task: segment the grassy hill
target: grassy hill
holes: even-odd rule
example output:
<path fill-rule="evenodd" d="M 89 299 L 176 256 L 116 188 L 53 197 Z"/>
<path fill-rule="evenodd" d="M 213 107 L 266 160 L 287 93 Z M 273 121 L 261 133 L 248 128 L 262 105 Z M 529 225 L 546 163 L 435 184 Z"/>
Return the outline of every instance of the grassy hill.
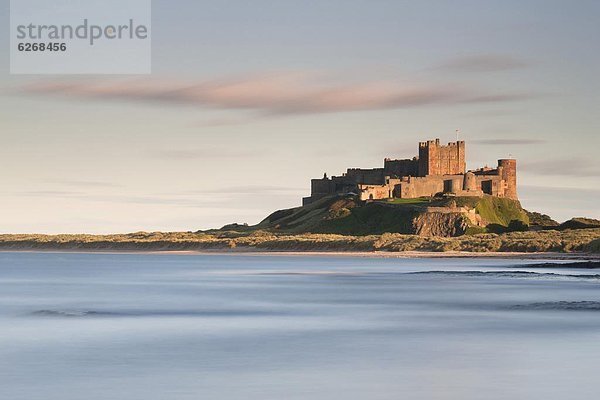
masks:
<path fill-rule="evenodd" d="M 552 229 L 556 229 L 560 224 L 555 220 L 548 215 L 537 212 L 526 211 L 530 221 L 530 228 L 535 230 Z"/>
<path fill-rule="evenodd" d="M 501 225 L 506 230 L 517 221 L 527 223 L 527 215 L 517 202 L 489 197 L 477 198 L 462 198 L 397 200 L 390 202 L 375 202 L 363 204 L 347 197 L 332 197 L 323 199 L 309 206 L 277 211 L 255 226 L 232 224 L 217 230 L 190 232 L 140 232 L 128 234 L 104 235 L 0 235 L 0 250 L 81 250 L 142 251 L 187 250 L 292 251 L 387 251 L 391 252 L 418 251 L 443 252 L 447 251 L 488 252 L 577 252 L 600 253 L 600 228 L 552 230 L 495 233 L 491 232 L 478 233 L 474 230 L 458 237 L 435 237 L 414 235 L 414 220 L 430 215 L 430 207 L 465 207 L 481 218 L 485 217 L 489 227 L 496 228 Z M 439 221 L 448 224 L 448 219 Z"/>
<path fill-rule="evenodd" d="M 434 225 L 435 229 L 426 230 L 441 236 L 456 236 L 466 233 L 502 232 L 512 230 L 524 230 L 529 222 L 528 216 L 517 201 L 489 196 L 475 197 L 400 199 L 362 203 L 353 198 L 340 196 L 325 198 L 306 206 L 283 210 L 274 212 L 253 228 L 277 232 L 296 233 L 326 233 L 352 235 L 363 235 L 389 233 L 413 234 L 423 232 L 419 224 Z M 463 207 L 474 211 L 487 226 L 486 228 L 475 226 L 466 216 L 455 213 L 431 212 L 432 207 L 436 209 Z"/>
<path fill-rule="evenodd" d="M 600 220 L 593 219 L 589 218 L 580 217 L 576 217 L 569 220 L 559 225 L 557 229 L 561 230 L 572 229 L 591 229 L 600 228 Z"/>
<path fill-rule="evenodd" d="M 411 233 L 412 227 L 412 219 L 419 213 L 418 207 L 413 204 L 397 205 L 374 202 L 363 205 L 351 198 L 341 197 L 327 197 L 307 206 L 284 210 L 276 211 L 256 226 L 256 228 L 293 233 L 330 233 L 363 235 L 389 232 L 400 233 Z"/>
<path fill-rule="evenodd" d="M 126 234 L 104 235 L 38 235 L 32 234 L 0 235 L 0 250 L 44 250 L 63 251 L 68 250 L 91 251 L 165 251 L 169 250 L 214 251 L 236 250 L 241 251 L 381 251 L 391 252 L 418 251 L 434 252 L 461 251 L 482 253 L 493 252 L 577 252 L 600 253 L 600 228 L 592 229 L 555 231 L 550 230 L 523 232 L 514 232 L 499 234 L 489 233 L 456 237 L 426 237 L 393 233 L 360 236 L 327 234 L 298 234 L 276 233 L 260 230 L 200 232 L 141 232 Z"/>
<path fill-rule="evenodd" d="M 231 224 L 219 229 L 194 232 L 143 232 L 109 235 L 0 235 L 0 250 L 58 250 L 113 251 L 220 250 L 261 251 L 384 251 L 392 252 L 415 251 L 442 252 L 451 251 L 484 252 L 577 252 L 600 253 L 600 228 L 595 220 L 575 219 L 570 223 L 538 231 L 520 232 L 529 222 L 528 214 L 548 225 L 548 217 L 525 212 L 518 201 L 489 197 L 425 198 L 362 203 L 350 197 L 327 197 L 308 206 L 276 211 L 255 226 Z M 474 216 L 486 226 L 473 226 L 472 221 Z M 451 211 L 448 215 L 442 211 L 445 207 Z M 461 206 L 467 211 L 455 212 Z"/>

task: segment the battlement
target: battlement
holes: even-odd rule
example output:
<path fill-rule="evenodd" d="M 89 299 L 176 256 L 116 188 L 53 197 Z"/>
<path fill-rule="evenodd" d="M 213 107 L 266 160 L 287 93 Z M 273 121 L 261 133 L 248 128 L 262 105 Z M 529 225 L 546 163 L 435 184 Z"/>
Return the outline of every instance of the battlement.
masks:
<path fill-rule="evenodd" d="M 461 146 L 465 145 L 465 141 L 448 142 L 448 144 L 446 145 L 441 145 L 441 141 L 439 138 L 434 140 L 429 140 L 421 142 L 419 142 L 419 147 L 426 147 L 433 146 L 442 147 L 457 146 Z"/>
<path fill-rule="evenodd" d="M 419 147 L 422 148 L 420 147 L 438 146 L 440 145 L 440 139 L 436 139 L 434 140 L 430 140 L 422 142 L 419 142 Z"/>

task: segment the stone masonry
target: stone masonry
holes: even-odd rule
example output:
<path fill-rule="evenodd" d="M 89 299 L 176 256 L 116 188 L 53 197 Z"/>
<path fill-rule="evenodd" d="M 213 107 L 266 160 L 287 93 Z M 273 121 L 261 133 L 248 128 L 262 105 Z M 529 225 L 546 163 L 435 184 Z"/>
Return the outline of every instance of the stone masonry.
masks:
<path fill-rule="evenodd" d="M 350 168 L 340 176 L 329 177 L 325 174 L 322 179 L 311 179 L 311 196 L 303 198 L 303 205 L 309 204 L 321 198 L 332 195 L 357 195 L 362 201 L 401 198 L 431 197 L 441 194 L 452 194 L 458 196 L 481 196 L 485 194 L 517 200 L 516 159 L 499 159 L 496 168 L 485 167 L 466 172 L 466 149 L 464 140 L 441 145 L 438 139 L 419 143 L 418 157 L 410 159 L 385 159 L 383 168 L 366 169 Z"/>

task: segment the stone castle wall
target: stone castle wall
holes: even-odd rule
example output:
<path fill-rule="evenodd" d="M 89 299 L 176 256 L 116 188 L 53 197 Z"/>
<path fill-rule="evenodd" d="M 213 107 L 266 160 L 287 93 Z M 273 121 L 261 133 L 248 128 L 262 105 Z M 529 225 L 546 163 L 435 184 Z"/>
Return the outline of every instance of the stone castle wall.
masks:
<path fill-rule="evenodd" d="M 440 141 L 437 139 L 419 143 L 419 156 L 412 159 L 384 159 L 384 168 L 364 169 L 356 168 L 348 169 L 344 175 L 330 178 L 315 179 L 311 180 L 311 196 L 303 199 L 303 204 L 308 204 L 322 197 L 334 194 L 357 194 L 361 200 L 378 200 L 392 198 L 412 198 L 434 196 L 441 193 L 452 193 L 458 196 L 480 196 L 487 194 L 498 197 L 505 197 L 517 200 L 517 165 L 514 159 L 499 159 L 497 168 L 483 168 L 467 172 L 466 165 L 465 142 L 459 141 L 440 146 Z"/>
<path fill-rule="evenodd" d="M 384 171 L 385 175 L 390 176 L 418 176 L 419 172 L 419 161 L 416 157 L 412 159 L 390 159 L 388 158 L 384 159 Z"/>
<path fill-rule="evenodd" d="M 365 169 L 356 168 L 352 168 L 347 170 L 345 177 L 352 181 L 356 183 L 377 184 L 383 183 L 385 177 L 383 168 Z"/>

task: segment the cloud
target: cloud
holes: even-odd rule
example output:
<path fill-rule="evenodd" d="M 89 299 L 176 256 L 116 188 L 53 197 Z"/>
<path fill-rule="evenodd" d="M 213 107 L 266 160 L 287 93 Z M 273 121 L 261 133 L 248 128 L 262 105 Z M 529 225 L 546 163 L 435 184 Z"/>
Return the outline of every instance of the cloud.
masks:
<path fill-rule="evenodd" d="M 600 188 L 562 187 L 526 185 L 519 185 L 519 196 L 524 207 L 530 210 L 545 213 L 550 215 L 559 221 L 564 221 L 575 216 L 583 216 L 593 218 L 600 218 L 600 211 L 597 205 L 597 200 L 600 195 Z"/>
<path fill-rule="evenodd" d="M 92 181 L 76 180 L 74 181 L 57 181 L 55 182 L 67 186 L 87 188 L 115 188 L 122 187 L 122 185 L 110 182 Z"/>
<path fill-rule="evenodd" d="M 232 149 L 225 149 L 206 148 L 202 149 L 170 149 L 158 151 L 154 153 L 157 157 L 169 160 L 190 160 L 203 159 L 226 158 L 248 158 L 257 156 L 257 153 L 249 151 L 239 151 Z"/>
<path fill-rule="evenodd" d="M 600 176 L 600 164 L 589 159 L 574 157 L 572 158 L 554 159 L 526 162 L 521 163 L 520 170 L 540 175 L 553 176 L 568 176 L 591 177 L 595 177 Z"/>
<path fill-rule="evenodd" d="M 219 188 L 211 190 L 199 191 L 193 191 L 187 193 L 202 194 L 223 194 L 246 195 L 262 195 L 285 194 L 293 194 L 306 191 L 306 188 L 280 186 L 260 185 L 247 185 L 243 186 L 238 186 L 226 188 Z"/>
<path fill-rule="evenodd" d="M 241 125 L 251 123 L 259 119 L 255 116 L 248 116 L 250 117 L 236 118 L 226 118 L 228 117 L 220 118 L 214 118 L 194 123 L 194 126 L 201 127 L 215 127 L 237 125 Z"/>
<path fill-rule="evenodd" d="M 546 140 L 536 139 L 480 139 L 476 140 L 470 140 L 470 143 L 478 144 L 483 145 L 527 145 L 542 144 L 547 142 Z"/>
<path fill-rule="evenodd" d="M 529 191 L 538 193 L 542 195 L 559 194 L 558 200 L 565 199 L 561 196 L 571 193 L 572 194 L 576 193 L 582 197 L 588 197 L 590 200 L 595 202 L 597 197 L 600 196 L 600 188 L 589 188 L 575 187 L 553 186 L 524 185 L 520 185 L 519 188 L 529 192 Z"/>
<path fill-rule="evenodd" d="M 455 58 L 439 66 L 439 69 L 444 69 L 457 72 L 492 72 L 518 69 L 526 67 L 530 65 L 528 62 L 511 56 L 505 55 L 482 54 L 478 55 L 472 55 Z"/>
<path fill-rule="evenodd" d="M 538 96 L 538 94 L 528 93 L 503 93 L 501 94 L 491 94 L 477 95 L 469 97 L 464 100 L 465 103 L 492 103 L 509 102 L 526 100 L 534 98 Z"/>
<path fill-rule="evenodd" d="M 59 197 L 64 198 L 82 196 L 86 194 L 82 192 L 73 191 L 69 190 L 28 190 L 30 191 L 25 191 L 14 193 L 12 195 L 31 197 Z"/>
<path fill-rule="evenodd" d="M 384 158 L 401 159 L 405 159 L 412 158 L 418 155 L 418 143 L 412 142 L 399 142 L 398 140 L 394 141 L 391 140 L 381 144 L 375 148 L 373 148 L 372 154 Z"/>
<path fill-rule="evenodd" d="M 69 190 L 32 190 L 9 193 L 9 196 L 50 199 L 68 199 L 89 202 L 171 206 L 195 208 L 236 207 L 242 210 L 246 208 L 254 208 L 263 209 L 265 201 L 283 200 L 282 204 L 293 204 L 309 189 L 283 186 L 257 185 L 243 185 L 224 188 L 216 188 L 201 190 L 192 190 L 164 193 L 130 194 L 114 193 L 97 193 Z"/>
<path fill-rule="evenodd" d="M 324 78 L 315 79 L 315 75 L 297 74 L 275 74 L 196 82 L 171 81 L 152 79 L 124 80 L 96 80 L 40 81 L 22 87 L 20 93 L 40 95 L 60 95 L 76 98 L 132 101 L 137 102 L 157 102 L 233 110 L 248 110 L 270 115 L 281 115 L 409 108 L 419 106 L 520 101 L 531 96 L 523 93 L 491 93 L 473 88 L 469 89 L 450 85 L 406 83 L 402 84 L 394 81 L 354 83 L 340 83 L 336 80 Z"/>
<path fill-rule="evenodd" d="M 161 195 L 149 194 L 145 195 L 125 194 L 101 194 L 70 191 L 48 190 L 42 190 L 38 191 L 25 191 L 12 193 L 13 196 L 20 197 L 27 197 L 49 199 L 65 199 L 78 200 L 86 202 L 118 203 L 123 204 L 158 205 L 199 208 L 221 207 L 226 202 L 232 200 L 228 198 L 218 198 L 214 196 L 203 196 L 199 194 L 195 196 L 174 194 L 168 195 Z"/>

